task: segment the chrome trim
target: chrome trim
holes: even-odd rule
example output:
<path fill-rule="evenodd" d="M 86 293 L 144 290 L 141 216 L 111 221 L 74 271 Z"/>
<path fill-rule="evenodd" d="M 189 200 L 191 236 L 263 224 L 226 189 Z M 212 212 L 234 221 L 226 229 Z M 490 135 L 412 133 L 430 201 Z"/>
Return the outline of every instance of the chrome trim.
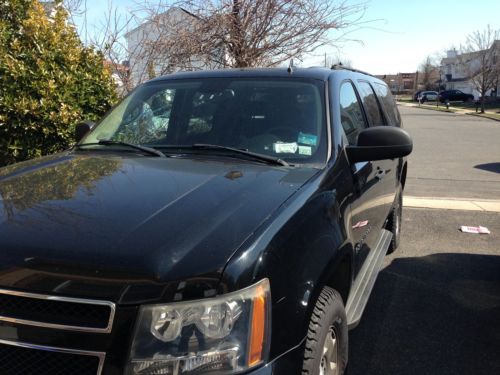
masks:
<path fill-rule="evenodd" d="M 43 346 L 21 342 L 13 341 L 9 341 L 0 339 L 0 344 L 37 350 L 48 351 L 62 353 L 80 355 L 91 356 L 99 358 L 99 363 L 96 375 L 101 375 L 103 370 L 106 353 L 102 352 L 87 351 L 81 350 L 70 349 L 62 348 L 57 347 Z"/>
<path fill-rule="evenodd" d="M 333 140 L 333 136 L 332 127 L 333 125 L 331 117 L 331 111 L 332 109 L 330 101 L 330 91 L 329 93 L 330 85 L 330 79 L 325 80 L 325 97 L 326 115 L 327 137 L 327 158 L 326 162 L 327 164 L 332 156 L 332 150 L 334 146 Z"/>
<path fill-rule="evenodd" d="M 51 301 L 67 302 L 72 303 L 92 305 L 108 306 L 110 309 L 110 313 L 108 323 L 105 328 L 99 328 L 75 326 L 62 324 L 50 323 L 19 319 L 0 315 L 0 321 L 4 321 L 12 323 L 27 325 L 45 328 L 57 329 L 82 332 L 103 333 L 109 333 L 111 332 L 116 310 L 116 306 L 113 302 L 98 300 L 76 298 L 29 293 L 10 290 L 0 289 L 0 294 Z"/>

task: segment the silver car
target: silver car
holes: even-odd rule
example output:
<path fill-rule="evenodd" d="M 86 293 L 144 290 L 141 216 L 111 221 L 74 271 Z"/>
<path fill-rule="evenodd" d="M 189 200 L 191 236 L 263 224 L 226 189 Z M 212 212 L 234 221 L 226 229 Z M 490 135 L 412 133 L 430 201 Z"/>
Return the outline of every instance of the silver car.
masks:
<path fill-rule="evenodd" d="M 434 91 L 422 91 L 419 95 L 417 99 L 419 102 L 423 103 L 427 101 L 436 101 L 438 98 L 438 92 Z"/>

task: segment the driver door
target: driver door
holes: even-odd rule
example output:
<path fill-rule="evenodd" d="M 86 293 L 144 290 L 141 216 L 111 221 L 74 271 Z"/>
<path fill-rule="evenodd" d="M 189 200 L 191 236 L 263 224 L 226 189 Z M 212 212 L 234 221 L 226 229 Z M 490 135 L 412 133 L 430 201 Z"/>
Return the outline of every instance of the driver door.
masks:
<path fill-rule="evenodd" d="M 354 186 L 351 202 L 351 214 L 350 223 L 355 253 L 355 276 L 357 275 L 368 255 L 375 247 L 386 217 L 385 210 L 383 176 L 384 172 L 383 161 L 370 161 L 366 162 L 352 163 L 351 168 Z M 341 84 L 339 101 L 342 127 L 348 144 L 355 145 L 360 131 L 369 126 L 360 97 L 352 81 L 345 81 Z"/>

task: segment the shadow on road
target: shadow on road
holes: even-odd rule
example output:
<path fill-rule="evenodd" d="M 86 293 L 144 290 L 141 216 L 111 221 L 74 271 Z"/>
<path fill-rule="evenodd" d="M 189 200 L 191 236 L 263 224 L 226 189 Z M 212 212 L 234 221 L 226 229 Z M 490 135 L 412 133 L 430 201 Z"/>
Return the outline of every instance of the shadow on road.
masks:
<path fill-rule="evenodd" d="M 474 168 L 483 170 L 496 173 L 500 173 L 500 162 L 495 162 L 497 163 L 491 163 L 481 164 L 474 166 Z"/>
<path fill-rule="evenodd" d="M 500 374 L 500 256 L 445 253 L 415 258 L 397 258 L 380 273 L 369 303 L 359 326 L 350 333 L 350 346 L 348 375 L 385 375 L 416 374 L 420 375 L 475 374 Z"/>

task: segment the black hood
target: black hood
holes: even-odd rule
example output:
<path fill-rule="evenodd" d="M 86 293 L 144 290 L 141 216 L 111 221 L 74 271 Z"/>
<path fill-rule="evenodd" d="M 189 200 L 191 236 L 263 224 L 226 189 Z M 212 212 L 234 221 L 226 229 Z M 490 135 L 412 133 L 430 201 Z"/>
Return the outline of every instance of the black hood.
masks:
<path fill-rule="evenodd" d="M 124 297 L 124 290 L 144 285 L 153 300 L 165 293 L 164 286 L 173 281 L 202 280 L 213 286 L 231 255 L 255 229 L 295 191 L 315 173 L 316 169 L 277 167 L 231 160 L 205 160 L 132 156 L 123 157 L 89 152 L 85 154 L 61 154 L 10 166 L 0 169 L 0 287 L 54 293 L 83 295 L 133 302 L 133 297 Z"/>

